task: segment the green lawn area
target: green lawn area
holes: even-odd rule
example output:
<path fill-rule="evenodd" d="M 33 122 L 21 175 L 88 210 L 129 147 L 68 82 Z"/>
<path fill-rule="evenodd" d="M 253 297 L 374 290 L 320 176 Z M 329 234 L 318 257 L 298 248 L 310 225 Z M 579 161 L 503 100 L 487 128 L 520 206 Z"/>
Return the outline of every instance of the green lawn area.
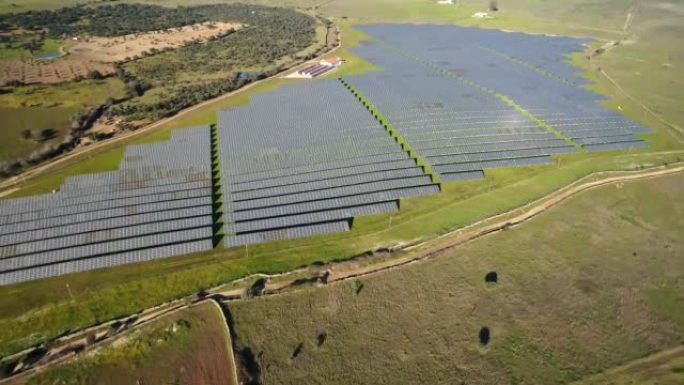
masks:
<path fill-rule="evenodd" d="M 270 384 L 297 384 L 303 379 L 312 384 L 420 383 L 441 384 L 467 383 L 498 384 L 564 384 L 620 364 L 679 344 L 684 336 L 684 306 L 671 306 L 663 313 L 650 297 L 670 303 L 671 297 L 684 298 L 684 261 L 678 253 L 684 245 L 684 217 L 676 214 L 684 210 L 684 180 L 679 175 L 611 185 L 583 193 L 521 225 L 467 243 L 430 260 L 366 277 L 331 284 L 323 288 L 306 288 L 286 294 L 230 303 L 238 344 L 258 353 L 264 379 Z M 482 327 L 489 327 L 491 339 L 486 347 L 480 343 L 478 336 Z M 496 271 L 498 284 L 485 284 L 485 274 Z M 652 292 L 666 286 L 669 292 Z M 319 335 L 326 335 L 321 345 Z"/>
<path fill-rule="evenodd" d="M 215 384 L 238 385 L 233 379 L 233 356 L 228 331 L 219 307 L 213 303 L 205 302 L 157 320 L 90 352 L 86 355 L 81 355 L 21 380 L 13 380 L 8 383 L 14 385 L 24 384 L 28 385 L 95 384 L 105 385 L 134 384 Z"/>
<path fill-rule="evenodd" d="M 88 0 L 0 0 L 0 13 L 7 13 L 14 12 L 12 13 L 24 12 L 33 10 L 52 9 L 80 4 L 88 2 Z"/>
<path fill-rule="evenodd" d="M 27 42 L 33 39 L 37 39 L 36 35 L 29 34 L 23 35 L 17 36 L 15 42 L 11 44 L 3 43 L 0 44 L 0 60 L 15 60 L 36 58 L 36 55 L 40 54 L 53 53 L 58 54 L 61 47 L 68 43 L 67 41 L 51 39 L 50 37 L 43 40 L 43 44 L 41 48 L 33 53 L 26 49 L 19 46 L 23 42 Z"/>
<path fill-rule="evenodd" d="M 116 98 L 124 96 L 123 83 L 117 78 L 110 78 L 101 81 L 89 80 L 59 85 L 42 85 L 19 87 L 13 88 L 10 93 L 0 94 L 0 115 L 4 123 L 0 131 L 0 138 L 3 143 L 0 147 L 0 161 L 10 160 L 29 155 L 33 151 L 46 144 L 60 143 L 70 127 L 73 115 L 84 112 L 88 107 L 103 103 L 110 97 Z M 58 133 L 54 139 L 44 142 L 21 138 L 21 132 L 28 129 L 33 131 L 36 137 L 42 129 L 55 129 Z M 83 168 L 77 165 L 77 169 L 87 172 L 87 168 Z M 49 180 L 54 175 L 46 175 L 45 178 Z"/>

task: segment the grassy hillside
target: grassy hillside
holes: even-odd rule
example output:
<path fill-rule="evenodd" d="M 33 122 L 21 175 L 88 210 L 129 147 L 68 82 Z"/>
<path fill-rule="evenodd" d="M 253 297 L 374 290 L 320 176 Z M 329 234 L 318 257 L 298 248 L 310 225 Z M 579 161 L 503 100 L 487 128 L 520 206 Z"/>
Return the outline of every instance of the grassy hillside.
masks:
<path fill-rule="evenodd" d="M 269 384 L 456 383 L 481 384 L 563 384 L 619 364 L 684 342 L 684 261 L 681 257 L 684 227 L 684 182 L 680 175 L 605 187 L 586 192 L 518 227 L 479 239 L 449 251 L 438 258 L 372 276 L 277 296 L 237 303 L 230 305 L 240 343 L 258 353 L 265 382 Z M 480 339 L 482 327 L 490 328 L 490 339 L 486 346 Z M 484 283 L 488 272 L 497 272 L 498 283 Z"/>
<path fill-rule="evenodd" d="M 684 347 L 679 347 L 631 362 L 627 364 L 590 377 L 572 384 L 574 385 L 630 385 L 634 384 L 647 385 L 676 385 L 684 383 Z"/>
<path fill-rule="evenodd" d="M 218 306 L 208 303 L 203 303 L 153 322 L 85 355 L 81 355 L 24 379 L 9 381 L 10 385 L 39 385 L 82 384 L 114 385 L 125 384 L 212 384 L 238 385 L 233 381 L 233 357 L 227 329 Z"/>
<path fill-rule="evenodd" d="M 10 160 L 29 155 L 33 151 L 44 145 L 61 141 L 71 125 L 73 115 L 84 112 L 90 106 L 105 103 L 108 98 L 120 98 L 125 95 L 123 83 L 116 77 L 104 80 L 89 80 L 76 83 L 69 83 L 57 85 L 30 86 L 7 89 L 7 93 L 0 93 L 0 115 L 5 123 L 0 131 L 0 161 Z M 53 129 L 58 132 L 54 139 L 44 142 L 22 138 L 21 132 L 27 129 L 34 131 L 36 137 L 42 129 Z"/>

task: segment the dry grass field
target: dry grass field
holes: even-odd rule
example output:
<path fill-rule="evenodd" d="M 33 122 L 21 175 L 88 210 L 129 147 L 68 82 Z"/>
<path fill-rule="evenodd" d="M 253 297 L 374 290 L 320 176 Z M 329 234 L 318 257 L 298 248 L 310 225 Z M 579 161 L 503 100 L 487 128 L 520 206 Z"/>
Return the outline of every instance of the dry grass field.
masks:
<path fill-rule="evenodd" d="M 642 359 L 636 360 L 627 364 L 590 377 L 573 384 L 574 385 L 680 385 L 684 383 L 684 345 L 680 347 L 662 352 Z"/>
<path fill-rule="evenodd" d="M 544 384 L 565 384 L 684 342 L 684 220 L 684 179 L 679 175 L 607 186 L 584 193 L 522 225 L 480 239 L 451 250 L 438 258 L 375 275 L 281 295 L 235 303 L 230 306 L 239 344 L 250 348 L 259 358 L 265 384 Z M 489 328 L 490 339 L 485 346 L 480 338 L 482 328 Z M 497 272 L 497 283 L 485 283 L 486 274 Z"/>
<path fill-rule="evenodd" d="M 69 57 L 87 62 L 103 62 L 108 63 L 129 60 L 137 56 L 144 56 L 144 53 L 154 49 L 158 50 L 173 49 L 196 42 L 202 42 L 226 33 L 231 30 L 239 30 L 242 26 L 236 23 L 214 22 L 197 24 L 161 31 L 155 31 L 121 36 L 113 38 L 105 37 L 91 37 L 82 39 L 68 49 Z"/>
<path fill-rule="evenodd" d="M 242 26 L 236 23 L 212 22 L 191 25 L 172 29 L 127 35 L 116 37 L 86 37 L 74 42 L 70 41 L 67 48 L 59 48 L 64 53 L 63 57 L 46 60 L 35 57 L 23 57 L 11 59 L 0 60 L 0 85 L 13 81 L 17 81 L 27 84 L 48 84 L 61 83 L 87 77 L 91 71 L 97 71 L 106 76 L 114 74 L 114 68 L 111 63 L 139 58 L 160 51 L 177 48 L 194 43 L 204 42 L 227 33 L 231 30 L 239 30 Z"/>
<path fill-rule="evenodd" d="M 233 356 L 229 345 L 228 332 L 218 306 L 207 302 L 172 314 L 121 337 L 104 346 L 52 367 L 26 378 L 9 381 L 6 385 L 59 385 L 63 384 L 104 385 L 139 384 L 144 385 L 160 384 L 207 385 L 211 384 L 236 385 L 233 380 Z"/>

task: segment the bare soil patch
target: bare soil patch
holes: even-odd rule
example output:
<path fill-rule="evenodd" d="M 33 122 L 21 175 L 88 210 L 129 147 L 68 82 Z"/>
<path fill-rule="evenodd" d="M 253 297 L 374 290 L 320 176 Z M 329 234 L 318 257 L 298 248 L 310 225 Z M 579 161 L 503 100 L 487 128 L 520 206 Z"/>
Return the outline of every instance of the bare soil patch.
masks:
<path fill-rule="evenodd" d="M 126 35 L 112 38 L 106 37 L 93 37 L 80 40 L 68 50 L 69 56 L 86 61 L 97 61 L 107 63 L 130 60 L 136 57 L 144 56 L 153 49 L 159 50 L 172 49 L 193 43 L 206 41 L 210 39 L 225 34 L 231 30 L 238 30 L 243 26 L 238 23 L 212 22 L 191 25 L 173 29 Z"/>
<path fill-rule="evenodd" d="M 60 83 L 73 80 L 79 78 L 86 78 L 91 71 L 97 71 L 106 76 L 114 73 L 114 69 L 111 64 L 68 57 L 51 60 L 30 59 L 16 60 L 8 60 L 0 61 L 0 84 L 6 84 L 13 81 L 18 81 L 27 84 L 34 84 L 38 83 L 51 84 Z"/>
<path fill-rule="evenodd" d="M 190 25 L 173 29 L 126 35 L 112 38 L 104 37 L 93 37 L 83 38 L 77 41 L 69 48 L 64 57 L 50 60 L 44 60 L 36 58 L 30 58 L 18 60 L 0 60 L 0 85 L 16 81 L 28 84 L 44 83 L 49 84 L 59 83 L 87 77 L 92 71 L 97 71 L 106 76 L 114 74 L 113 62 L 126 61 L 154 54 L 158 51 L 173 49 L 190 44 L 202 42 L 224 35 L 230 31 L 240 29 L 243 25 L 236 23 L 213 22 Z"/>

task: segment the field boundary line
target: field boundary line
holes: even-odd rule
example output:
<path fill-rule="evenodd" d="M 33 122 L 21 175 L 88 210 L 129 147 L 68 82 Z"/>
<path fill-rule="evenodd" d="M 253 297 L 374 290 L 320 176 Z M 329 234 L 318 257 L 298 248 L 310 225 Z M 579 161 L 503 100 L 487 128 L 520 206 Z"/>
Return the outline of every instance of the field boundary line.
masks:
<path fill-rule="evenodd" d="M 238 377 L 237 370 L 237 365 L 235 352 L 233 348 L 234 344 L 232 337 L 232 331 L 229 324 L 228 320 L 225 315 L 224 311 L 221 307 L 218 302 L 212 299 L 201 301 L 196 303 L 199 304 L 206 302 L 211 303 L 220 316 L 226 333 L 226 339 L 227 349 L 230 356 L 230 362 L 232 378 L 233 382 L 231 383 L 236 385 L 240 384 Z"/>

